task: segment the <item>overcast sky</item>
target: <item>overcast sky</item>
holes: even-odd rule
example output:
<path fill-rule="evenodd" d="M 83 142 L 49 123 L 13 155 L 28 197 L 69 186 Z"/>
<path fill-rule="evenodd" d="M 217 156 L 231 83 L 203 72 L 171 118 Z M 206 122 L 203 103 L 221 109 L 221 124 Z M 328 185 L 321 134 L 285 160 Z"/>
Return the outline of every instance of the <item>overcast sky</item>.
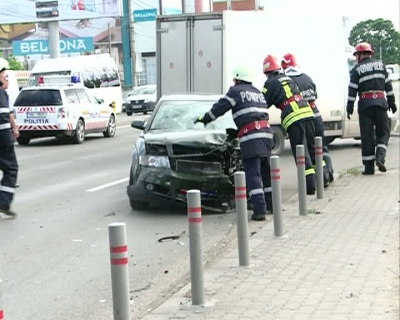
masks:
<path fill-rule="evenodd" d="M 349 18 L 348 22 L 350 26 L 350 29 L 359 22 L 364 20 L 382 18 L 387 19 L 392 21 L 397 31 L 400 31 L 400 11 L 399 0 L 382 0 L 378 1 L 364 0 L 295 0 L 259 0 L 261 5 L 265 6 L 265 10 L 273 10 L 274 8 L 282 10 L 288 7 L 294 8 L 300 12 L 304 10 L 305 11 L 318 12 L 319 10 L 326 11 L 337 11 Z"/>

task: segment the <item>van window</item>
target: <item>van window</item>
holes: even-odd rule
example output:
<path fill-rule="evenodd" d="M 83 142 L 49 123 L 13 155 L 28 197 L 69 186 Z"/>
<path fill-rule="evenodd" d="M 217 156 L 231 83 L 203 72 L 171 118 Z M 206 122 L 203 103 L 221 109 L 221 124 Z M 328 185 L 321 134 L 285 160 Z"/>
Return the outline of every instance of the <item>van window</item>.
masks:
<path fill-rule="evenodd" d="M 20 92 L 14 104 L 14 106 L 59 106 L 63 105 L 61 95 L 59 90 L 55 89 L 47 89 L 43 90 L 24 90 Z"/>
<path fill-rule="evenodd" d="M 89 98 L 86 93 L 85 90 L 81 89 L 76 89 L 75 91 L 79 99 L 80 104 L 81 103 L 89 104 L 92 102 L 89 99 Z"/>
<path fill-rule="evenodd" d="M 28 86 L 37 86 L 39 83 L 39 78 L 42 76 L 52 76 L 56 75 L 63 76 L 69 76 L 71 75 L 71 71 L 56 71 L 52 72 L 42 73 L 31 74 L 30 78 L 29 79 Z"/>
<path fill-rule="evenodd" d="M 108 67 L 104 68 L 100 67 L 86 67 L 88 68 L 83 68 L 82 72 L 83 82 L 86 87 L 91 89 L 95 88 L 114 87 L 118 87 L 121 85 L 119 77 L 117 68 L 113 67 Z"/>
<path fill-rule="evenodd" d="M 75 91 L 76 90 L 71 89 L 69 90 L 65 90 L 66 99 L 67 103 L 72 103 L 76 104 L 79 103 L 79 100 L 77 95 Z"/>

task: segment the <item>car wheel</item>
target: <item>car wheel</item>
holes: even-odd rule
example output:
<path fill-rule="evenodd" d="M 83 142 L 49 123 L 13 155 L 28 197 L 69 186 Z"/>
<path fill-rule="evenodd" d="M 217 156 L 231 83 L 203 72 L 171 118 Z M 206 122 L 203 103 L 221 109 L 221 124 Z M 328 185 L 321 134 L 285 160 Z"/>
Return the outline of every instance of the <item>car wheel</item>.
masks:
<path fill-rule="evenodd" d="M 105 132 L 103 132 L 104 137 L 108 137 L 109 138 L 114 137 L 114 136 L 116 132 L 116 124 L 114 115 L 111 115 L 110 118 L 108 125 L 108 126 Z"/>
<path fill-rule="evenodd" d="M 84 123 L 82 119 L 79 119 L 75 130 L 75 133 L 72 139 L 75 144 L 81 144 L 84 142 L 85 136 L 85 128 Z"/>
<path fill-rule="evenodd" d="M 146 111 L 142 113 L 145 115 L 147 115 L 149 113 Z"/>
<path fill-rule="evenodd" d="M 19 145 L 28 145 L 30 142 L 31 138 L 27 137 L 21 137 L 17 138 L 17 141 Z"/>
<path fill-rule="evenodd" d="M 126 112 L 127 116 L 132 116 L 132 112 L 127 112 L 127 114 Z"/>
<path fill-rule="evenodd" d="M 285 136 L 283 131 L 280 127 L 276 126 L 274 126 L 272 127 L 273 135 L 273 143 L 272 154 L 274 155 L 278 155 L 284 150 L 285 142 Z"/>

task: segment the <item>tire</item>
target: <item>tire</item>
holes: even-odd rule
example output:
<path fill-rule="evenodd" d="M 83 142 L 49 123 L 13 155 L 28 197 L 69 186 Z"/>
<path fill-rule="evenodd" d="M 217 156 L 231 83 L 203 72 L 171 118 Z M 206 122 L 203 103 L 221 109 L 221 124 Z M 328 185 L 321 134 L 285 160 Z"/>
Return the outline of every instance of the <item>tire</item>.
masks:
<path fill-rule="evenodd" d="M 73 143 L 77 144 L 81 144 L 84 142 L 85 138 L 85 127 L 84 123 L 82 119 L 79 119 L 76 126 L 75 133 L 72 139 Z"/>
<path fill-rule="evenodd" d="M 285 135 L 283 131 L 280 127 L 276 126 L 273 126 L 272 129 L 273 133 L 274 145 L 271 153 L 273 154 L 271 155 L 278 155 L 283 152 L 285 145 Z"/>
<path fill-rule="evenodd" d="M 20 137 L 16 139 L 19 145 L 26 146 L 24 145 L 29 145 L 31 138 L 27 137 Z"/>
<path fill-rule="evenodd" d="M 147 115 L 149 113 L 146 111 L 142 113 L 145 115 Z"/>
<path fill-rule="evenodd" d="M 115 136 L 116 130 L 116 124 L 114 115 L 111 115 L 110 118 L 107 128 L 105 132 L 103 132 L 104 137 L 109 138 L 111 138 Z"/>
<path fill-rule="evenodd" d="M 141 210 L 148 209 L 149 207 L 149 203 L 144 201 L 134 201 L 130 199 L 129 198 L 130 205 L 133 210 Z M 130 186 L 135 184 L 137 181 L 137 179 L 134 179 L 132 170 L 132 166 L 130 172 L 129 184 Z"/>
<path fill-rule="evenodd" d="M 127 116 L 132 116 L 132 112 L 126 112 Z"/>

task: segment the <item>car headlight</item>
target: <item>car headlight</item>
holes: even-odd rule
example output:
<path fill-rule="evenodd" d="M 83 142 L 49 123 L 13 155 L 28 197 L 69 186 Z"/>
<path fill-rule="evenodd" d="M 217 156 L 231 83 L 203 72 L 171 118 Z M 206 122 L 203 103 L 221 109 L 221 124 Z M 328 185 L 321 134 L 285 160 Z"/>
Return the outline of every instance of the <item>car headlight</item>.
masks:
<path fill-rule="evenodd" d="M 143 102 L 146 103 L 152 102 L 152 100 L 151 99 L 147 99 Z"/>
<path fill-rule="evenodd" d="M 144 155 L 140 155 L 139 160 L 140 165 L 143 166 L 147 167 L 164 168 L 170 168 L 170 165 L 169 160 L 167 156 L 162 156 Z"/>

